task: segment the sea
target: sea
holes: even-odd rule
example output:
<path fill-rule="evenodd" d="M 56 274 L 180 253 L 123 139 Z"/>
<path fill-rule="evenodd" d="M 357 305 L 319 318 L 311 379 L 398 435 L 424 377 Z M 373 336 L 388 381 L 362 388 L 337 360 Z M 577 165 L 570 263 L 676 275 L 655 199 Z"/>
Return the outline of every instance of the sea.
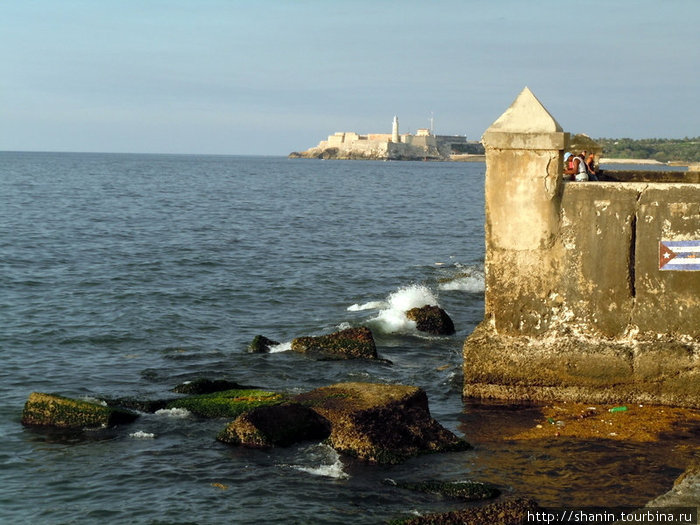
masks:
<path fill-rule="evenodd" d="M 476 442 L 470 451 L 418 456 L 399 465 L 371 465 L 339 454 L 325 444 L 310 442 L 267 450 L 236 448 L 215 441 L 228 420 L 199 418 L 181 409 L 144 413 L 132 424 L 105 430 L 58 433 L 21 425 L 22 406 L 33 391 L 91 400 L 126 396 L 148 399 L 175 397 L 172 387 L 199 378 L 222 379 L 292 394 L 348 380 L 416 385 L 426 390 L 432 417 L 469 442 L 471 421 L 483 406 L 462 398 L 462 343 L 484 316 L 484 163 L 328 161 L 284 157 L 0 152 L 0 524 L 373 524 L 457 508 L 465 504 L 396 487 L 398 481 L 481 481 L 496 484 L 505 496 L 533 497 L 546 506 L 598 504 L 617 498 L 613 504 L 640 505 L 668 489 L 683 467 L 665 445 L 559 442 L 545 446 L 512 442 Z M 381 361 L 321 361 L 288 351 L 293 337 L 327 334 L 354 325 L 371 328 Z M 445 308 L 456 326 L 456 335 L 441 337 L 420 334 L 402 312 L 429 303 Z M 247 346 L 257 334 L 280 342 L 267 354 L 250 353 Z M 502 411 L 504 421 L 520 407 L 510 406 Z"/>

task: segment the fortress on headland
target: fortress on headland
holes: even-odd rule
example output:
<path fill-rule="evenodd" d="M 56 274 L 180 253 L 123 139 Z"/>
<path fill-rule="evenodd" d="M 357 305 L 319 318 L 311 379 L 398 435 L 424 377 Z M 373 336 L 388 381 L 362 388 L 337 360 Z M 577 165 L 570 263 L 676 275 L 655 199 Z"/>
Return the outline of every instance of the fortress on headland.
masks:
<path fill-rule="evenodd" d="M 482 135 L 486 153 L 485 198 L 485 318 L 464 343 L 464 397 L 522 400 L 562 400 L 596 402 L 664 404 L 700 408 L 700 186 L 697 172 L 656 173 L 606 172 L 602 182 L 564 182 L 562 175 L 564 151 L 574 151 L 571 138 L 526 87 L 511 105 Z"/>
<path fill-rule="evenodd" d="M 294 152 L 289 155 L 290 158 L 308 158 L 366 160 L 450 160 L 452 153 L 471 153 L 478 156 L 484 152 L 480 142 L 468 142 L 464 136 L 436 135 L 429 129 L 418 129 L 415 134 L 406 133 L 400 135 L 398 118 L 394 116 L 391 133 L 376 133 L 361 135 L 355 132 L 337 132 L 329 136 L 327 140 L 321 141 L 317 146 L 302 152 Z"/>

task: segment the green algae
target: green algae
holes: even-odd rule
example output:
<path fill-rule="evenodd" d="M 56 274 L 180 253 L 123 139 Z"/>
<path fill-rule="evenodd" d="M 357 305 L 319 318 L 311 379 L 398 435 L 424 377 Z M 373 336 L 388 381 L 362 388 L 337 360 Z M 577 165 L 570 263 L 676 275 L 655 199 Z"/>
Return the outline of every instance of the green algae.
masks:
<path fill-rule="evenodd" d="M 136 413 L 119 408 L 111 407 L 88 401 L 69 398 L 54 394 L 32 392 L 24 406 L 22 417 L 22 424 L 29 426 L 43 426 L 67 429 L 98 428 L 104 428 L 126 423 L 130 423 L 140 416 Z"/>
<path fill-rule="evenodd" d="M 198 416 L 209 418 L 221 418 L 226 417 L 233 418 L 256 407 L 266 406 L 279 404 L 286 400 L 285 396 L 279 393 L 254 389 L 233 389 L 214 393 L 190 396 L 172 401 L 167 404 L 166 409 L 183 408 Z"/>

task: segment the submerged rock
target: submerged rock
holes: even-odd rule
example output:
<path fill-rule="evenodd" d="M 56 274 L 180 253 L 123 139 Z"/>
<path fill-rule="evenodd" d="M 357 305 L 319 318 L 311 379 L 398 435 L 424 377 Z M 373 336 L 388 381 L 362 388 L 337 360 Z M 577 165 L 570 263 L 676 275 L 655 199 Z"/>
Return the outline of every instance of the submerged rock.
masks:
<path fill-rule="evenodd" d="M 87 401 L 73 399 L 52 394 L 33 392 L 25 403 L 21 423 L 28 426 L 47 426 L 66 429 L 101 428 L 111 427 L 116 425 L 130 423 L 139 417 L 136 413 L 125 410 Z"/>
<path fill-rule="evenodd" d="M 482 506 L 466 508 L 450 512 L 429 514 L 423 516 L 391 521 L 391 525 L 482 525 L 486 524 L 493 525 L 521 525 L 528 522 L 528 514 L 531 516 L 542 510 L 534 500 L 519 498 L 512 498 Z"/>
<path fill-rule="evenodd" d="M 296 403 L 259 407 L 244 413 L 239 416 L 222 431 L 217 438 L 221 442 L 253 448 L 267 448 L 275 446 L 287 446 L 297 442 L 312 440 L 322 440 L 328 437 L 330 433 L 330 423 L 316 412 L 309 408 Z"/>
<path fill-rule="evenodd" d="M 426 332 L 435 335 L 451 335 L 455 333 L 455 328 L 453 322 L 447 313 L 441 308 L 437 306 L 425 305 L 426 306 L 411 309 L 406 312 L 407 318 L 416 322 L 416 328 L 420 331 Z"/>
<path fill-rule="evenodd" d="M 262 406 L 279 404 L 286 400 L 285 396 L 279 393 L 254 389 L 234 389 L 224 391 L 190 396 L 172 401 L 167 404 L 166 409 L 183 408 L 198 416 L 209 418 L 227 417 L 233 418 L 249 410 Z"/>
<path fill-rule="evenodd" d="M 376 346 L 370 329 L 366 327 L 356 327 L 329 334 L 316 337 L 300 337 L 293 340 L 291 346 L 292 351 L 308 354 L 316 354 L 326 358 L 341 359 L 377 359 Z"/>
<path fill-rule="evenodd" d="M 166 399 L 152 400 L 147 400 L 130 397 L 123 397 L 121 398 L 104 398 L 104 400 L 108 406 L 148 413 L 154 413 L 159 410 L 165 408 L 170 400 Z"/>
<path fill-rule="evenodd" d="M 436 494 L 452 498 L 460 499 L 468 501 L 473 501 L 491 499 L 499 496 L 500 492 L 495 486 L 481 482 L 469 481 L 446 481 L 430 480 L 421 482 L 401 482 L 387 481 L 386 484 L 394 485 L 400 488 L 432 494 Z"/>
<path fill-rule="evenodd" d="M 280 343 L 261 335 L 256 335 L 248 347 L 248 351 L 251 353 L 266 353 L 270 352 L 270 347 L 279 345 Z"/>
<path fill-rule="evenodd" d="M 414 455 L 430 452 L 439 452 L 470 449 L 470 445 L 446 429 L 430 416 L 426 392 L 419 388 L 411 386 L 365 383 L 339 383 L 296 396 L 294 400 L 308 406 L 330 421 L 331 425 L 330 443 L 336 450 L 369 462 L 382 463 L 398 463 Z"/>
<path fill-rule="evenodd" d="M 205 378 L 200 378 L 183 383 L 173 388 L 172 391 L 177 393 L 193 395 L 206 394 L 231 390 L 249 389 L 253 387 L 246 386 L 227 380 L 213 380 Z"/>

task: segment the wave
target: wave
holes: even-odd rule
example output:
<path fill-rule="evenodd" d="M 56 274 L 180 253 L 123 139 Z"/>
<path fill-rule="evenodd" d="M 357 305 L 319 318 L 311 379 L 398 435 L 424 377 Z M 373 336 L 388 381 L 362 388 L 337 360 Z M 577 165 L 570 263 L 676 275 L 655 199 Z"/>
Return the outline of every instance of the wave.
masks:
<path fill-rule="evenodd" d="M 361 305 L 356 303 L 348 307 L 346 311 L 360 311 L 376 309 L 385 308 L 387 303 L 383 301 L 371 301 Z"/>
<path fill-rule="evenodd" d="M 276 353 L 290 351 L 292 344 L 290 340 L 289 342 L 279 343 L 281 344 L 270 346 L 269 349 L 269 353 Z"/>
<path fill-rule="evenodd" d="M 137 431 L 132 433 L 131 434 L 130 432 L 129 437 L 139 439 L 151 439 L 155 438 L 155 434 L 143 431 Z"/>
<path fill-rule="evenodd" d="M 350 477 L 343 469 L 343 464 L 338 453 L 333 449 L 323 444 L 324 455 L 328 455 L 328 459 L 332 461 L 330 464 L 324 464 L 314 467 L 298 465 L 291 465 L 291 468 L 317 476 L 328 477 L 338 479 L 347 479 Z"/>
<path fill-rule="evenodd" d="M 381 333 L 417 333 L 415 322 L 406 317 L 405 312 L 413 308 L 422 307 L 426 305 L 439 306 L 437 297 L 426 285 L 414 284 L 401 288 L 389 295 L 385 301 L 381 302 L 375 301 L 367 304 L 382 304 L 381 309 L 375 317 L 368 320 L 370 327 Z"/>
<path fill-rule="evenodd" d="M 190 416 L 192 414 L 187 409 L 181 408 L 173 408 L 169 409 L 161 409 L 156 411 L 155 414 L 161 416 L 171 417 L 178 418 L 185 418 Z"/>
<path fill-rule="evenodd" d="M 438 286 L 439 290 L 450 291 L 461 291 L 471 293 L 482 293 L 485 289 L 485 276 L 482 268 L 476 267 L 466 267 L 456 263 L 457 272 L 455 275 L 441 279 Z"/>

